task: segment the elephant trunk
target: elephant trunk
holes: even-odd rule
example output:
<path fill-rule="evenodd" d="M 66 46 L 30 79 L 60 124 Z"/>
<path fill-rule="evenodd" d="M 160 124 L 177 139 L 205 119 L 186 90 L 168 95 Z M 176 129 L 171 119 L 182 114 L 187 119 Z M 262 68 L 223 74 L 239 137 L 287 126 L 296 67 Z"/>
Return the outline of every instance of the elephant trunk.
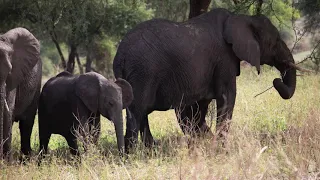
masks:
<path fill-rule="evenodd" d="M 282 79 L 278 78 L 274 79 L 273 84 L 275 88 L 283 99 L 290 99 L 293 95 L 295 91 L 296 85 L 296 69 L 291 66 L 291 64 L 294 64 L 294 60 L 292 55 L 290 51 L 284 43 L 283 43 L 281 47 L 278 48 L 280 52 L 276 62 L 275 61 L 275 66 L 281 73 L 281 75 Z"/>
<path fill-rule="evenodd" d="M 123 119 L 122 108 L 119 113 L 117 113 L 116 117 L 113 121 L 115 126 L 115 130 L 117 139 L 118 150 L 119 150 L 121 157 L 124 151 L 124 140 L 123 123 Z"/>

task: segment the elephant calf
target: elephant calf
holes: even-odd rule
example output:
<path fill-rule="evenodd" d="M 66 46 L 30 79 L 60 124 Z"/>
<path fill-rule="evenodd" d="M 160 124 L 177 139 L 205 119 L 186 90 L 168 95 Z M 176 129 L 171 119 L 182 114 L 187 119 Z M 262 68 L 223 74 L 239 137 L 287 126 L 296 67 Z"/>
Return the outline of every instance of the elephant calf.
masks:
<path fill-rule="evenodd" d="M 100 114 L 114 122 L 117 139 L 118 148 L 121 153 L 124 147 L 123 123 L 122 109 L 127 107 L 131 102 L 133 98 L 132 88 L 128 82 L 120 78 L 113 82 L 108 80 L 98 73 L 91 72 L 75 76 L 67 72 L 61 72 L 61 73 L 47 81 L 42 90 L 39 102 L 39 113 L 38 111 L 39 122 L 40 150 L 44 150 L 44 153 L 47 153 L 48 144 L 51 134 L 59 134 L 65 137 L 70 148 L 71 154 L 78 155 L 77 137 L 76 134 L 79 129 L 83 130 L 82 128 L 89 124 L 89 130 L 93 127 L 100 129 Z M 98 139 L 99 133 L 95 133 L 95 139 Z"/>

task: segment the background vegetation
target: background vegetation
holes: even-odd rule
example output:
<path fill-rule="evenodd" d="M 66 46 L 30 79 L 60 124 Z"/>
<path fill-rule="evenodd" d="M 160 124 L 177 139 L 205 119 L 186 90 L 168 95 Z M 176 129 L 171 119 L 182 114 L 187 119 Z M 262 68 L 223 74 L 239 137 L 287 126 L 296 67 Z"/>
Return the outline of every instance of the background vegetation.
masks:
<path fill-rule="evenodd" d="M 14 124 L 13 142 L 16 161 L 13 165 L 0 164 L 0 179 L 167 179 L 285 179 L 303 178 L 316 179 L 320 172 L 320 123 L 319 98 L 320 79 L 317 73 L 299 75 L 296 93 L 293 98 L 287 101 L 280 98 L 274 88 L 259 96 L 254 96 L 271 86 L 272 79 L 280 75 L 277 71 L 265 66 L 259 77 L 251 67 L 244 66 L 237 82 L 238 90 L 233 122 L 226 148 L 219 147 L 213 138 L 207 138 L 197 141 L 192 145 L 188 145 L 188 137 L 183 135 L 172 111 L 153 113 L 149 116 L 151 131 L 161 144 L 152 151 L 144 149 L 142 145 L 124 162 L 120 161 L 117 154 L 113 124 L 108 121 L 102 121 L 103 132 L 98 147 L 92 146 L 88 152 L 83 152 L 81 164 L 71 158 L 65 140 L 56 134 L 52 136 L 49 146 L 51 150 L 50 157 L 38 168 L 35 158 L 38 147 L 38 124 L 35 124 L 32 139 L 32 145 L 35 157 L 25 165 L 18 164 L 20 142 L 17 123 Z M 296 61 L 309 68 L 320 71 L 320 38 L 319 34 L 320 24 L 320 0 L 198 0 L 35 0 L 0 0 L 0 34 L 20 25 L 27 28 L 40 40 L 43 65 L 43 77 L 44 81 L 62 71 L 67 70 L 76 74 L 92 71 L 98 72 L 109 78 L 113 78 L 112 63 L 118 45 L 125 33 L 139 23 L 152 18 L 163 18 L 181 22 L 200 14 L 200 9 L 208 10 L 220 7 L 226 8 L 234 12 L 253 15 L 263 14 L 269 17 L 279 30 L 283 39 L 292 50 Z M 215 132 L 214 121 L 215 112 L 213 100 L 212 109 L 207 119 L 212 126 L 212 131 Z"/>

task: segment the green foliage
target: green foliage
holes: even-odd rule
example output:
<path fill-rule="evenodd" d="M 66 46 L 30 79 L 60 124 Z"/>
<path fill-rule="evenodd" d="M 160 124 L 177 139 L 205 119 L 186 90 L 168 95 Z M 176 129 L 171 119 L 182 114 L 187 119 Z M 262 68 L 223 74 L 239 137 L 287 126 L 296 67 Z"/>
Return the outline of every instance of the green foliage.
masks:
<path fill-rule="evenodd" d="M 112 64 L 112 62 L 116 53 L 116 38 L 109 37 L 105 35 L 103 35 L 93 46 L 94 57 L 93 55 L 94 60 L 94 68 L 100 73 L 109 78 L 113 77 Z"/>
<path fill-rule="evenodd" d="M 98 41 L 105 38 L 104 34 L 110 38 L 109 47 L 103 51 L 111 51 L 106 53 L 113 54 L 116 48 L 114 43 L 121 39 L 127 31 L 134 27 L 138 23 L 149 19 L 153 17 L 153 9 L 147 9 L 147 4 L 142 1 L 137 1 L 95 0 L 26 0 L 22 1 L 10 1 L 0 2 L 0 16 L 1 14 L 0 22 L 11 22 L 1 24 L 7 30 L 16 26 L 23 26 L 29 28 L 37 38 L 46 43 L 42 43 L 42 52 L 43 60 L 52 62 L 44 62 L 44 74 L 49 75 L 54 68 L 50 68 L 51 64 L 56 67 L 61 62 L 61 58 L 54 49 L 58 45 L 63 51 L 70 50 L 71 46 L 76 47 L 78 54 L 86 54 L 87 48 L 91 46 L 93 40 Z M 104 70 L 105 66 L 101 60 L 96 65 L 98 69 L 104 72 L 110 72 L 111 66 L 107 66 L 108 70 Z M 68 58 L 68 53 L 63 53 L 64 59 Z M 66 48 L 60 47 L 63 44 L 70 46 Z M 111 62 L 111 55 L 107 62 Z M 3 20 L 2 17 L 8 17 Z M 54 42 L 55 46 L 51 43 Z"/>
<path fill-rule="evenodd" d="M 178 22 L 184 21 L 188 19 L 189 7 L 189 0 L 178 0 L 180 1 L 172 0 L 160 0 L 162 1 L 156 0 L 147 0 L 148 6 L 154 9 L 155 18 L 161 18 L 170 20 Z"/>
<path fill-rule="evenodd" d="M 51 77 L 56 75 L 56 74 L 62 70 L 60 66 L 59 68 L 60 60 L 60 58 L 58 54 L 55 46 L 49 41 L 41 41 L 41 45 L 40 54 L 43 64 L 43 76 L 47 77 Z M 68 53 L 68 47 L 64 44 L 60 44 L 60 46 L 62 49 L 63 54 L 66 56 Z"/>
<path fill-rule="evenodd" d="M 141 22 L 152 18 L 153 16 L 153 10 L 151 9 L 147 9 L 146 4 L 142 2 L 138 1 L 132 6 L 128 5 L 128 3 L 123 3 L 120 1 L 111 1 L 108 7 L 107 7 L 105 23 L 104 28 L 104 32 L 108 35 L 112 37 L 113 36 L 118 37 L 119 39 L 124 36 L 127 31 L 131 29 L 136 25 Z"/>

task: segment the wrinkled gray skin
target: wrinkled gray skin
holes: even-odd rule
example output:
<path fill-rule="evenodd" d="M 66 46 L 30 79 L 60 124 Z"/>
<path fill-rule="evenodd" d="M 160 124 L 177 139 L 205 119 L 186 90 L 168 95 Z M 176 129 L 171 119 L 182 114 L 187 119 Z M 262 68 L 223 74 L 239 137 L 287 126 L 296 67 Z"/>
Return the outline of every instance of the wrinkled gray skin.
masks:
<path fill-rule="evenodd" d="M 98 73 L 91 72 L 75 76 L 67 72 L 61 72 L 55 77 L 49 79 L 44 86 L 40 95 L 38 115 L 39 125 L 40 151 L 43 150 L 46 154 L 51 134 L 59 134 L 65 137 L 70 148 L 71 154 L 78 155 L 77 135 L 79 131 L 82 136 L 87 136 L 89 132 L 88 130 L 92 130 L 95 127 L 94 131 L 89 133 L 94 136 L 95 143 L 98 139 L 100 128 L 100 114 L 114 122 L 119 152 L 123 152 L 124 146 L 123 124 L 122 109 L 128 107 L 133 98 L 132 89 L 128 82 L 120 78 L 113 82 L 108 80 Z M 87 128 L 89 124 L 89 129 Z"/>
<path fill-rule="evenodd" d="M 211 132 L 205 122 L 205 116 L 207 112 L 208 106 L 212 99 L 216 99 L 217 107 L 217 130 L 228 131 L 229 125 L 225 126 L 225 120 L 231 119 L 236 97 L 236 76 L 240 76 L 240 61 L 245 60 L 255 67 L 260 74 L 260 65 L 266 64 L 277 68 L 281 73 L 281 77 L 274 80 L 273 85 L 283 99 L 289 99 L 293 96 L 296 86 L 296 69 L 292 68 L 289 64 L 294 62 L 292 55 L 284 42 L 281 38 L 276 28 L 266 16 L 256 16 L 236 15 L 224 9 L 214 9 L 209 12 L 181 23 L 158 19 L 143 22 L 126 34 L 119 46 L 113 65 L 115 77 L 127 80 L 133 88 L 134 100 L 127 110 L 130 120 L 128 120 L 125 138 L 126 150 L 137 141 L 139 129 L 145 145 L 152 145 L 153 141 L 148 122 L 148 114 L 155 110 L 164 111 L 174 107 L 182 129 L 185 134 L 189 129 L 197 135 L 201 132 Z M 192 119 L 196 122 L 190 124 Z"/>
<path fill-rule="evenodd" d="M 21 28 L 15 28 L 0 36 L 0 141 L 3 145 L 0 144 L 0 158 L 6 157 L 10 159 L 11 155 L 11 137 L 13 120 L 17 122 L 19 120 L 19 124 L 21 139 L 21 150 L 23 154 L 27 155 L 31 154 L 30 139 L 35 116 L 37 110 L 38 98 L 40 94 L 42 70 L 42 63 L 40 57 L 40 46 L 38 41 L 27 29 Z"/>

